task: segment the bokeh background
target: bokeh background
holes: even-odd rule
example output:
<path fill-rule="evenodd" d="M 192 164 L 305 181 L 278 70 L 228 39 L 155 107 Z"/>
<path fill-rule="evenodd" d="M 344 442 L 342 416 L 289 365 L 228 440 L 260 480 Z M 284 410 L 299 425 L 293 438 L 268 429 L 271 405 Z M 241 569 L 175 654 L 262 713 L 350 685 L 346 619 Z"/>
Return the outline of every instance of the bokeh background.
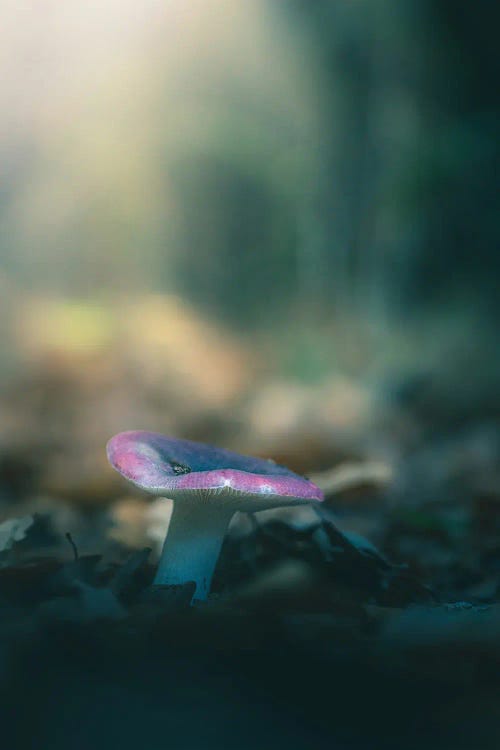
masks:
<path fill-rule="evenodd" d="M 491 0 L 38 0 L 0 0 L 0 726 L 8 750 L 144 748 L 328 748 L 497 750 L 500 659 L 500 356 L 498 343 L 498 21 Z M 207 606 L 189 608 L 190 593 L 150 588 L 168 520 L 169 500 L 144 497 L 108 467 L 104 445 L 115 432 L 132 429 L 155 430 L 273 459 L 317 481 L 326 493 L 321 517 L 310 508 L 236 515 L 227 533 Z"/>
<path fill-rule="evenodd" d="M 375 464 L 373 489 L 392 478 L 384 492 L 395 504 L 472 497 L 494 486 L 498 452 L 497 249 L 497 179 L 499 163 L 494 136 L 498 122 L 496 32 L 485 1 L 469 5 L 446 0 L 286 0 L 217 0 L 42 2 L 22 5 L 2 0 L 0 34 L 0 342 L 0 506 L 3 518 L 33 510 L 113 508 L 113 513 L 137 522 L 135 501 L 106 464 L 104 445 L 111 435 L 126 428 L 157 430 L 274 458 L 303 473 L 323 472 L 348 462 Z"/>

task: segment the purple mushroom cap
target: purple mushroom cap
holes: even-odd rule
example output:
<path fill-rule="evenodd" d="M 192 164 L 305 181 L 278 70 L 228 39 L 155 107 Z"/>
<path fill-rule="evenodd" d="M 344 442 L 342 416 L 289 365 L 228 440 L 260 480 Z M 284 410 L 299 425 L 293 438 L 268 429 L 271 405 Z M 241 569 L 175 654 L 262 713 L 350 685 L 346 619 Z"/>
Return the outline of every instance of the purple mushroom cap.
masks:
<path fill-rule="evenodd" d="M 120 474 L 139 487 L 153 494 L 163 494 L 174 499 L 188 496 L 190 494 L 223 495 L 249 499 L 248 510 L 279 505 L 291 505 L 323 500 L 323 493 L 314 483 L 269 460 L 241 455 L 231 451 L 204 444 L 146 431 L 127 431 L 114 436 L 107 445 L 107 452 L 110 463 Z"/>
<path fill-rule="evenodd" d="M 144 431 L 131 431 L 118 434 L 109 441 L 107 451 L 110 463 L 120 474 L 139 487 L 153 494 L 165 496 L 173 500 L 172 512 L 155 579 L 157 585 L 182 585 L 188 582 L 195 582 L 194 599 L 205 600 L 210 592 L 210 585 L 225 533 L 235 511 L 257 511 L 280 506 L 286 506 L 323 501 L 323 493 L 315 484 L 270 460 L 249 457 L 212 446 Z"/>

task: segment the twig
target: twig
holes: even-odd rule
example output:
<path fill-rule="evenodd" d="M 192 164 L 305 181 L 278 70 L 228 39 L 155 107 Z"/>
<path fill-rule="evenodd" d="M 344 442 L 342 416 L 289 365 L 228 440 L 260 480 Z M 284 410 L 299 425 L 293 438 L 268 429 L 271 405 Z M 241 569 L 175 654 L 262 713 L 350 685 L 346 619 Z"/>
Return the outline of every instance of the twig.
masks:
<path fill-rule="evenodd" d="M 79 557 L 78 550 L 70 532 L 66 532 L 65 536 L 72 548 L 74 556 L 74 561 L 78 561 Z"/>

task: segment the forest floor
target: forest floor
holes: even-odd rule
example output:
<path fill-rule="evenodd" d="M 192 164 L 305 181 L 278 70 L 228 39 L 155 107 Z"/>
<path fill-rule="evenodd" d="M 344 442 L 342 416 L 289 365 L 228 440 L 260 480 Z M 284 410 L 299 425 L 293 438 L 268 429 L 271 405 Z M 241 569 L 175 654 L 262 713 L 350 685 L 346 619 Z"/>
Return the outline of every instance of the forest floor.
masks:
<path fill-rule="evenodd" d="M 39 750 L 121 748 L 285 748 L 489 749 L 500 748 L 500 517 L 499 436 L 496 420 L 434 408 L 432 387 L 401 391 L 390 407 L 367 410 L 365 396 L 342 382 L 319 391 L 264 384 L 253 400 L 242 401 L 229 420 L 223 404 L 183 403 L 176 414 L 172 392 L 160 392 L 152 376 L 146 396 L 137 396 L 131 369 L 119 379 L 96 362 L 93 370 L 56 361 L 10 384 L 0 397 L 0 703 L 2 747 Z M 269 456 L 316 480 L 326 492 L 323 510 L 289 510 L 236 516 L 225 541 L 208 601 L 191 606 L 192 586 L 163 588 L 152 585 L 161 536 L 162 506 L 130 490 L 106 466 L 103 444 L 115 426 L 158 429 Z"/>

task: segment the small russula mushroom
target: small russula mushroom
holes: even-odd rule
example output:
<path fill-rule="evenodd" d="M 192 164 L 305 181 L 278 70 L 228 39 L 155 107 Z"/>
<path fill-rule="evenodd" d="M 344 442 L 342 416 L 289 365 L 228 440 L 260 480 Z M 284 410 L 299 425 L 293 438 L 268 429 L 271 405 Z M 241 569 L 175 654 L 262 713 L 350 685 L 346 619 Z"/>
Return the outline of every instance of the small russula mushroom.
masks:
<path fill-rule="evenodd" d="M 212 446 L 145 431 L 129 431 L 114 436 L 107 445 L 107 455 L 112 466 L 124 477 L 147 492 L 173 499 L 173 509 L 154 584 L 183 584 L 193 580 L 196 585 L 194 599 L 205 600 L 208 595 L 213 574 L 225 533 L 235 511 L 257 511 L 284 506 L 298 505 L 323 501 L 323 492 L 312 482 L 269 460 L 245 456 Z"/>

